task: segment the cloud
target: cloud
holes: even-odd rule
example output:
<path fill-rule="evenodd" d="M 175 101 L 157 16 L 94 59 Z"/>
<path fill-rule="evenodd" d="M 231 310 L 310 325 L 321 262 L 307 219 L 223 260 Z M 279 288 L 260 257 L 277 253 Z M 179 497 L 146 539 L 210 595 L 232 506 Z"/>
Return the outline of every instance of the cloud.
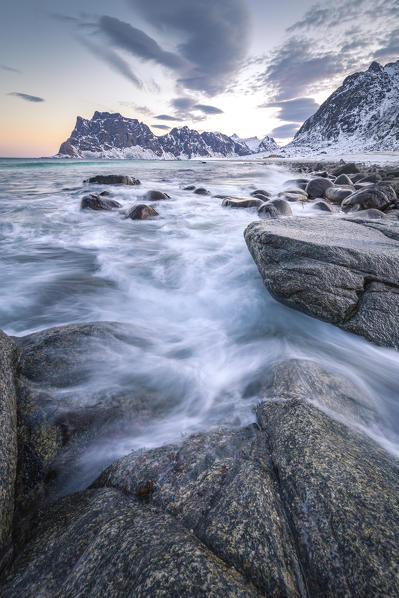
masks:
<path fill-rule="evenodd" d="M 179 53 L 189 66 L 180 75 L 179 82 L 183 87 L 204 92 L 211 95 L 223 92 L 241 67 L 249 45 L 249 9 L 245 0 L 197 0 L 193 2 L 181 0 L 129 0 L 132 7 L 137 11 L 157 30 L 175 37 Z"/>
<path fill-rule="evenodd" d="M 168 115 L 164 114 L 160 114 L 162 115 L 155 116 L 156 119 L 166 121 L 181 121 L 182 119 L 178 117 Z"/>
<path fill-rule="evenodd" d="M 399 27 L 398 29 L 393 30 L 384 41 L 382 47 L 374 53 L 374 58 L 382 59 L 386 60 L 395 56 L 397 58 L 399 54 Z"/>
<path fill-rule="evenodd" d="M 193 109 L 199 110 L 206 114 L 222 114 L 223 112 L 224 111 L 214 106 L 201 104 L 194 104 Z"/>
<path fill-rule="evenodd" d="M 265 84 L 275 89 L 276 100 L 286 100 L 299 97 L 309 92 L 313 86 L 321 81 L 335 76 L 345 70 L 342 58 L 339 54 L 328 51 L 323 52 L 314 47 L 310 40 L 295 38 L 291 38 L 280 47 L 273 55 L 264 73 Z"/>
<path fill-rule="evenodd" d="M 139 29 L 132 27 L 130 24 L 113 17 L 102 15 L 99 20 L 99 28 L 113 45 L 128 52 L 133 55 L 145 60 L 151 60 L 170 68 L 175 69 L 179 69 L 183 68 L 185 63 L 178 55 L 171 52 L 164 51 L 155 40 Z"/>
<path fill-rule="evenodd" d="M 301 98 L 297 98 L 293 100 L 265 103 L 259 107 L 272 108 L 279 108 L 278 119 L 285 121 L 293 121 L 302 123 L 304 121 L 310 116 L 315 113 L 319 106 L 313 98 L 308 98 L 305 97 Z"/>
<path fill-rule="evenodd" d="M 271 136 L 276 138 L 285 139 L 293 137 L 299 128 L 299 127 L 298 123 L 290 123 L 288 124 L 287 124 L 275 127 L 271 132 Z"/>
<path fill-rule="evenodd" d="M 100 58 L 114 70 L 122 75 L 129 80 L 136 86 L 140 88 L 143 86 L 142 82 L 133 73 L 128 63 L 110 48 L 105 46 L 102 44 L 94 42 L 82 36 L 76 36 L 76 39 L 90 51 L 95 57 Z"/>
<path fill-rule="evenodd" d="M 2 64 L 0 65 L 0 69 L 5 71 L 17 73 L 21 73 L 21 71 L 15 68 Z"/>
<path fill-rule="evenodd" d="M 170 127 L 166 125 L 158 124 L 153 124 L 151 125 L 154 129 L 155 128 L 163 130 L 168 130 L 172 127 Z"/>
<path fill-rule="evenodd" d="M 175 98 L 171 100 L 171 104 L 175 109 L 179 111 L 186 112 L 192 109 L 192 107 L 196 104 L 196 100 L 192 98 L 183 96 L 184 97 L 181 97 Z"/>
<path fill-rule="evenodd" d="M 29 102 L 36 103 L 42 102 L 46 101 L 43 98 L 24 93 L 16 92 L 11 92 L 6 95 L 17 97 Z"/>

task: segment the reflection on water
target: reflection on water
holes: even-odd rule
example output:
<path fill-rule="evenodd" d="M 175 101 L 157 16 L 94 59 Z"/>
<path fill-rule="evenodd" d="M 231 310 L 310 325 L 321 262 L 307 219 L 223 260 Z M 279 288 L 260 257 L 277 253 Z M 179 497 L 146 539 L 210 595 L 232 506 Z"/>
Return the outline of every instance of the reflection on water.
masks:
<path fill-rule="evenodd" d="M 362 339 L 282 306 L 269 296 L 245 245 L 242 231 L 256 216 L 256 211 L 223 208 L 213 194 L 247 195 L 250 190 L 261 187 L 275 192 L 293 174 L 279 167 L 230 162 L 99 162 L 0 160 L 0 239 L 2 292 L 0 302 L 0 328 L 18 336 L 69 322 L 109 321 L 129 323 L 134 327 L 136 342 L 98 340 L 84 366 L 89 374 L 80 385 L 57 390 L 66 406 L 88 405 L 99 400 L 106 404 L 136 388 L 145 389 L 146 402 L 151 403 L 146 418 L 127 419 L 78 456 L 73 481 L 66 481 L 64 491 L 73 490 L 88 483 L 104 465 L 131 450 L 177 441 L 185 434 L 223 423 L 242 425 L 254 420 L 253 408 L 260 399 L 247 391 L 273 364 L 291 357 L 312 359 L 354 382 L 375 403 L 376 421 L 367 432 L 394 453 L 398 451 L 398 353 L 376 347 Z M 161 216 L 151 221 L 124 220 L 122 212 L 80 212 L 81 195 L 91 187 L 81 182 L 90 175 L 113 172 L 134 175 L 143 181 L 140 187 L 112 187 L 115 198 L 126 207 L 141 199 L 147 189 L 165 190 L 173 199 L 155 204 Z M 198 196 L 182 188 L 193 183 L 210 189 L 212 196 Z M 294 205 L 296 213 L 311 217 L 311 208 Z"/>

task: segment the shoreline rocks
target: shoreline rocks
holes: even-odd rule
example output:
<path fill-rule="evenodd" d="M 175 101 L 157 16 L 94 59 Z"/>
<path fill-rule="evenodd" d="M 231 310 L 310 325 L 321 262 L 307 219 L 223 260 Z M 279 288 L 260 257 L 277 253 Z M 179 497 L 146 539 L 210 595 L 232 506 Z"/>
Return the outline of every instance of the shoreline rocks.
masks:
<path fill-rule="evenodd" d="M 115 185 L 138 185 L 142 183 L 139 180 L 133 177 L 124 175 L 97 175 L 83 181 L 86 183 L 102 184 Z"/>

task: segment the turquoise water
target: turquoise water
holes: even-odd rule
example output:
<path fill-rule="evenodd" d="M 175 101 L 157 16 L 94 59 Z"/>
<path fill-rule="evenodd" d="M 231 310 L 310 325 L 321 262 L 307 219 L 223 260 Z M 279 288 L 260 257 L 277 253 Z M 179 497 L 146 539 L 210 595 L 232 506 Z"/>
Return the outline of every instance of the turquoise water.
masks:
<path fill-rule="evenodd" d="M 241 425 L 254 421 L 254 408 L 260 399 L 247 391 L 276 363 L 290 357 L 309 358 L 352 380 L 376 407 L 376 423 L 365 431 L 390 451 L 399 454 L 398 420 L 399 358 L 397 352 L 373 346 L 365 340 L 291 310 L 273 300 L 265 288 L 243 240 L 245 225 L 257 218 L 256 211 L 222 208 L 216 194 L 246 195 L 255 188 L 264 188 L 276 193 L 293 173 L 281 167 L 239 162 L 153 161 L 97 161 L 0 159 L 0 274 L 2 282 L 0 301 L 0 327 L 8 333 L 19 336 L 60 324 L 106 320 L 131 323 L 142 341 L 139 348 L 97 346 L 100 353 L 108 350 L 108 369 L 94 359 L 92 375 L 86 385 L 59 390 L 64 405 L 89 404 L 93 397 L 108 396 L 109 389 L 146 384 L 157 397 L 173 398 L 168 414 L 143 425 L 136 425 L 90 446 L 74 466 L 74 489 L 86 485 L 106 463 L 132 450 L 178 440 L 184 434 L 222 424 Z M 114 187 L 109 190 L 123 206 L 121 211 L 98 213 L 80 211 L 80 199 L 86 192 L 104 189 L 82 183 L 87 177 L 102 173 L 130 174 L 143 182 L 138 187 Z M 144 221 L 124 220 L 123 210 L 141 200 L 148 189 L 161 189 L 173 199 L 155 204 L 160 218 Z M 182 188 L 192 183 L 210 189 L 211 196 L 198 196 Z M 311 217 L 312 209 L 295 206 L 296 213 Z"/>

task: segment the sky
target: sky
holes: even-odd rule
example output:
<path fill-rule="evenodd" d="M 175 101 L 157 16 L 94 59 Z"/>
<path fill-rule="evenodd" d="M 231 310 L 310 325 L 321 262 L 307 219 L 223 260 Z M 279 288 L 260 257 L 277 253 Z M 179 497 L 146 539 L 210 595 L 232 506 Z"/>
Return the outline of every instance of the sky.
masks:
<path fill-rule="evenodd" d="M 243 137 L 272 135 L 281 144 L 287 143 L 299 127 L 342 82 L 351 73 L 367 69 L 373 59 L 383 64 L 399 60 L 399 0 L 332 0 L 316 3 L 312 0 L 127 0 L 71 0 L 67 3 L 51 0 L 14 0 L 2 6 L 0 24 L 0 156 L 30 157 L 55 155 L 62 141 L 69 137 L 78 115 L 90 119 L 96 110 L 115 112 L 146 122 L 155 135 L 163 135 L 172 127 L 185 125 L 198 130 L 218 131 Z"/>

